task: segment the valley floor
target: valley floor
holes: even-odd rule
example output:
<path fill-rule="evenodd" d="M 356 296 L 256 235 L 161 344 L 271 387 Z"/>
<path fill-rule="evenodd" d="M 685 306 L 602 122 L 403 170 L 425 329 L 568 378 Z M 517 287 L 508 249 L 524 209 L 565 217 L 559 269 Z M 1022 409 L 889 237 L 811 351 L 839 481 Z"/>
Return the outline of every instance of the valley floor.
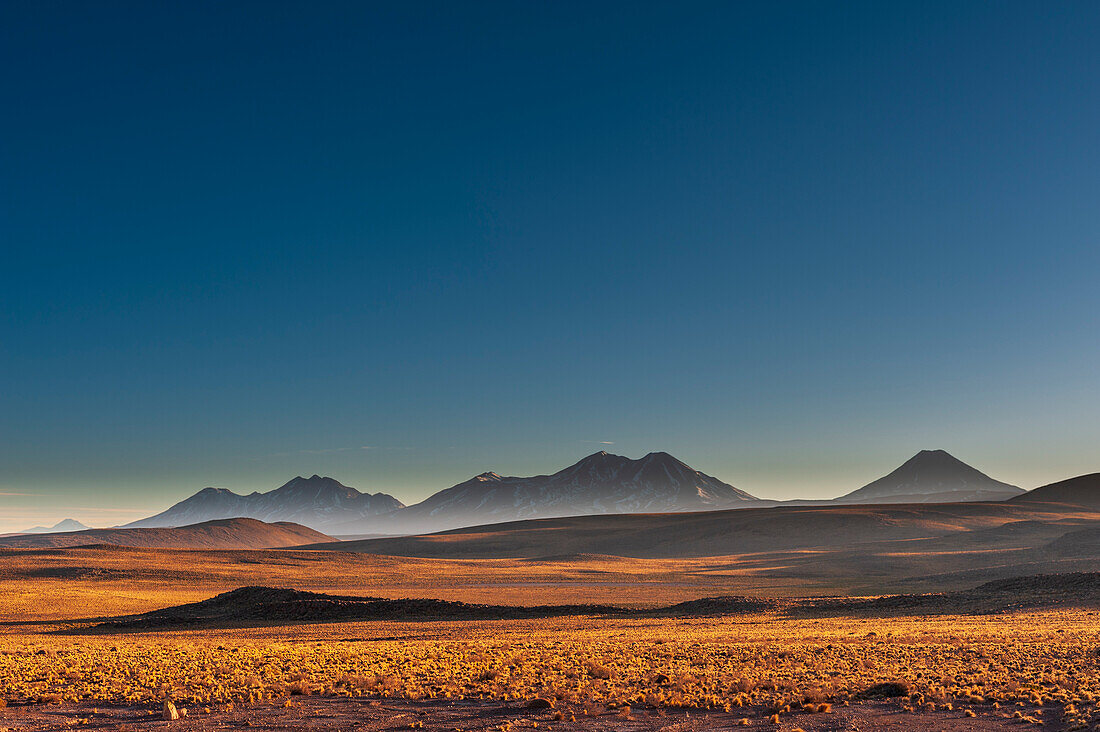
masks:
<path fill-rule="evenodd" d="M 0 730 L 95 729 L 410 729 L 704 730 L 737 727 L 792 730 L 890 730 L 1095 729 L 1100 720 L 1100 596 L 1060 594 L 1041 584 L 1020 591 L 1044 596 L 1047 609 L 984 608 L 979 615 L 964 606 L 920 617 L 910 605 L 884 612 L 805 617 L 770 611 L 711 617 L 559 617 L 519 620 L 291 622 L 258 627 L 89 633 L 100 619 L 202 600 L 244 585 L 269 585 L 348 595 L 430 598 L 504 604 L 598 603 L 647 608 L 710 596 L 804 597 L 965 589 L 1009 573 L 1095 570 L 1096 559 L 1034 554 L 1018 558 L 1007 544 L 993 563 L 966 571 L 978 555 L 972 547 L 940 543 L 924 554 L 887 545 L 873 553 L 864 548 L 749 553 L 717 557 L 638 558 L 580 554 L 494 559 L 384 556 L 337 551 L 200 551 L 101 547 L 0 551 Z M 164 722 L 159 711 L 166 698 L 190 712 L 183 720 Z M 900 579 L 894 570 L 902 560 L 911 573 Z M 553 707 L 528 708 L 534 699 L 545 699 Z"/>

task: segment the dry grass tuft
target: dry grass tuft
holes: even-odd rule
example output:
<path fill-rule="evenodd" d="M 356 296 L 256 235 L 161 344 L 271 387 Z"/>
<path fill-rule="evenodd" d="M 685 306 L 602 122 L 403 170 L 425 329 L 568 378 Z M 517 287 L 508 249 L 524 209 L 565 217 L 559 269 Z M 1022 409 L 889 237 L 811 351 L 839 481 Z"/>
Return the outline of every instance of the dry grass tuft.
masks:
<path fill-rule="evenodd" d="M 978 714 L 1013 715 L 1019 724 L 1039 718 L 1034 707 L 1057 708 L 1068 726 L 1100 722 L 1100 666 L 1095 663 L 1100 637 L 1100 614 L 1066 611 L 1020 616 L 874 619 L 880 640 L 865 638 L 871 621 L 858 619 L 802 620 L 768 617 L 747 624 L 743 619 L 610 620 L 585 618 L 452 624 L 442 636 L 437 625 L 384 623 L 109 636 L 0 635 L 0 672 L 5 698 L 12 703 L 97 702 L 161 705 L 167 698 L 196 710 L 229 708 L 230 703 L 280 704 L 302 695 L 410 699 L 487 700 L 540 705 L 560 721 L 575 714 L 631 716 L 641 709 L 684 708 L 732 711 L 745 707 L 747 719 L 766 710 L 761 719 L 783 720 L 792 714 L 827 714 L 836 706 L 870 696 L 896 699 L 899 706 L 914 712 L 963 710 Z"/>

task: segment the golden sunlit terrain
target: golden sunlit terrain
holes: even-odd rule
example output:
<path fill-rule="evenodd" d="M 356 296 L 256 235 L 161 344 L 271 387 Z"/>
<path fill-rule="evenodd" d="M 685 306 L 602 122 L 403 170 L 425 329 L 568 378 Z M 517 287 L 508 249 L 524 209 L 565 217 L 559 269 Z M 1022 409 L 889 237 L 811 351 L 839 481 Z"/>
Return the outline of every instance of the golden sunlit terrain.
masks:
<path fill-rule="evenodd" d="M 260 584 L 332 593 L 394 597 L 428 597 L 462 601 L 520 604 L 597 602 L 631 607 L 676 602 L 710 595 L 757 594 L 770 596 L 799 594 L 799 580 L 758 575 L 785 563 L 773 557 L 735 557 L 688 559 L 641 559 L 590 555 L 541 560 L 517 559 L 480 560 L 413 558 L 327 551 L 200 551 L 111 547 L 85 547 L 41 550 L 0 549 L 0 591 L 4 599 L 3 612 L 8 619 L 46 620 L 135 613 L 203 599 L 237 587 Z M 835 594 L 845 586 L 827 579 L 815 582 L 814 594 Z"/>
<path fill-rule="evenodd" d="M 0 638 L 0 676 L 8 705 L 73 703 L 134 705 L 154 709 L 167 698 L 197 713 L 226 711 L 226 705 L 281 705 L 304 696 L 423 700 L 488 700 L 513 703 L 545 698 L 563 715 L 603 715 L 662 708 L 709 710 L 769 723 L 800 714 L 829 714 L 870 694 L 895 694 L 899 713 L 941 711 L 953 717 L 970 713 L 1022 722 L 1065 721 L 1072 729 L 1090 722 L 1100 709 L 1100 670 L 1097 663 L 1100 623 L 1092 611 L 973 617 L 796 620 L 774 617 L 641 620 L 562 619 L 457 623 L 360 623 L 88 637 L 11 633 Z M 899 682 L 904 689 L 874 688 L 886 682 Z"/>
<path fill-rule="evenodd" d="M 1100 614 L 1078 608 L 978 615 L 802 617 L 772 611 L 713 617 L 555 617 L 533 620 L 301 623 L 149 632 L 88 631 L 98 619 L 197 601 L 242 585 L 260 584 L 375 597 L 426 597 L 513 604 L 599 602 L 638 609 L 719 594 L 794 595 L 795 585 L 753 573 L 761 558 L 733 557 L 665 560 L 583 556 L 537 561 L 397 558 L 327 551 L 193 551 L 89 547 L 41 550 L 3 550 L 0 580 L 3 603 L 0 631 L 0 727 L 53 730 L 62 720 L 104 728 L 162 716 L 166 699 L 189 712 L 181 724 L 296 728 L 303 718 L 329 719 L 334 730 L 352 718 L 375 718 L 379 728 L 507 729 L 535 725 L 572 729 L 665 728 L 672 724 L 749 725 L 769 728 L 848 729 L 840 721 L 903 729 L 1043 724 L 1052 729 L 1079 729 L 1100 721 Z M 470 709 L 482 710 L 476 719 L 446 717 Z"/>

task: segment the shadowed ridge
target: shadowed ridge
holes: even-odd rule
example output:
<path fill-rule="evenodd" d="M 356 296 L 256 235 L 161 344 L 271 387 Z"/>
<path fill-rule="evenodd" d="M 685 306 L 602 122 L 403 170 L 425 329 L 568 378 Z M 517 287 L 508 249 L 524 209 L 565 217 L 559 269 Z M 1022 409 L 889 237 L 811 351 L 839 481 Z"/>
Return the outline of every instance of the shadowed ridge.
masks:
<path fill-rule="evenodd" d="M 1014 503 L 1035 503 L 1039 502 L 1056 503 L 1084 506 L 1092 508 L 1100 507 L 1100 473 L 1092 473 L 1071 478 L 1036 488 L 1026 493 L 1011 499 Z"/>
<path fill-rule="evenodd" d="M 729 509 L 688 512 L 610 514 L 529 519 L 474 526 L 412 536 L 372 538 L 304 548 L 412 557 L 461 558 L 525 558 L 578 554 L 598 554 L 644 558 L 681 558 L 814 549 L 849 550 L 858 543 L 954 537 L 962 543 L 970 536 L 983 536 L 982 531 L 1009 531 L 1000 527 L 1013 522 L 1028 521 L 1045 523 L 1069 519 L 1064 531 L 1100 518 L 1100 510 L 1005 501 L 932 503 L 840 504 Z M 1039 532 L 1052 538 L 1058 535 L 1053 528 Z"/>
<path fill-rule="evenodd" d="M 92 631 L 140 630 L 197 627 L 245 627 L 288 622 L 332 622 L 378 620 L 471 620 L 520 619 L 563 616 L 624 614 L 620 608 L 600 605 L 513 606 L 476 604 L 433 599 L 388 599 L 369 597 L 330 595 L 277 587 L 249 586 L 222 593 L 210 599 L 141 614 L 116 618 L 93 627 Z"/>
<path fill-rule="evenodd" d="M 243 627 L 292 622 L 336 622 L 382 620 L 392 621 L 522 619 L 587 615 L 642 617 L 749 615 L 764 612 L 779 612 L 789 616 L 824 617 L 863 615 L 871 617 L 919 614 L 996 614 L 1024 609 L 1100 607 L 1100 573 L 1070 573 L 1013 577 L 985 583 L 968 590 L 941 593 L 889 595 L 878 597 L 765 598 L 733 596 L 707 597 L 649 609 L 634 609 L 603 605 L 518 606 L 473 604 L 432 599 L 390 599 L 330 595 L 276 587 L 251 586 L 235 589 L 206 600 L 135 615 L 117 617 L 94 626 L 65 632 L 106 632 L 225 627 Z"/>

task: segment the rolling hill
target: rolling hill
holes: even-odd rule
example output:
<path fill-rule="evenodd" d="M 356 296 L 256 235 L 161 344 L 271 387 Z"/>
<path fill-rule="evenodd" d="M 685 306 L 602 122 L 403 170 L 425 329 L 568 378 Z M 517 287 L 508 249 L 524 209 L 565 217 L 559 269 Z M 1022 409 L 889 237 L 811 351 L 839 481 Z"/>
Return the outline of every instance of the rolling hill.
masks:
<path fill-rule="evenodd" d="M 999 530 L 1019 522 L 1031 522 L 1044 526 L 1049 522 L 1069 522 L 1073 524 L 1037 534 L 1053 537 L 1100 518 L 1100 511 L 1053 506 L 1021 504 L 1014 502 L 976 503 L 794 506 L 684 513 L 600 515 L 528 520 L 458 529 L 425 535 L 362 540 L 302 547 L 412 557 L 482 558 L 539 557 L 591 554 L 646 558 L 675 558 L 736 555 L 749 553 L 812 552 L 840 548 L 857 551 L 861 545 L 873 542 L 895 542 L 903 552 L 909 544 L 923 540 L 978 535 L 990 540 L 982 531 Z M 1000 543 L 1013 541 L 1011 534 Z"/>
<path fill-rule="evenodd" d="M 1020 504 L 1035 503 L 1053 503 L 1100 508 L 1100 473 L 1093 473 L 1076 477 L 1039 487 L 1013 498 L 1011 502 Z"/>
<path fill-rule="evenodd" d="M 331 537 L 301 525 L 286 522 L 268 523 L 246 517 L 211 521 L 174 528 L 131 528 L 91 529 L 82 531 L 0 537 L 0 548 L 55 548 L 94 545 L 111 545 L 146 548 L 217 549 L 255 549 L 289 547 L 308 543 L 331 541 Z"/>

